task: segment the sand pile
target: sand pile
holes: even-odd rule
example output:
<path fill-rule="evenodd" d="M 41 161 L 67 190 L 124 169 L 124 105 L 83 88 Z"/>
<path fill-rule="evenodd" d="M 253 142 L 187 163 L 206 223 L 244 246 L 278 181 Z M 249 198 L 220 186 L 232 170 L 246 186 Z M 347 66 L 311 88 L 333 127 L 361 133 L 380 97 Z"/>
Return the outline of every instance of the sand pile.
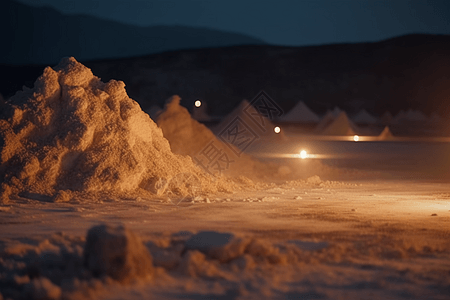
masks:
<path fill-rule="evenodd" d="M 174 153 L 184 155 L 189 155 L 195 162 L 213 175 L 244 176 L 255 179 L 280 175 L 278 170 L 280 166 L 264 164 L 256 160 L 244 153 L 240 153 L 239 149 L 230 144 L 226 144 L 218 139 L 211 130 L 204 125 L 193 119 L 186 108 L 180 105 L 181 98 L 176 95 L 168 99 L 164 111 L 157 117 L 157 124 L 162 130 L 165 138 L 167 138 Z M 281 168 L 282 172 L 286 173 L 285 168 Z"/>
<path fill-rule="evenodd" d="M 384 141 L 389 140 L 393 140 L 394 138 L 394 136 L 390 130 L 388 126 L 385 126 L 384 130 L 382 131 L 378 137 L 378 140 L 382 140 Z"/>
<path fill-rule="evenodd" d="M 287 141 L 287 138 L 282 128 L 280 133 L 275 133 L 274 129 L 276 127 L 269 118 L 254 107 L 251 103 L 244 99 L 239 105 L 221 120 L 219 124 L 218 123 L 212 131 L 222 140 L 237 145 L 241 150 L 246 150 L 258 148 L 265 143 L 281 143 Z M 248 143 L 244 141 L 251 141 Z"/>
<path fill-rule="evenodd" d="M 114 80 L 104 83 L 87 68 L 72 58 L 64 58 L 54 69 L 47 67 L 35 83 L 34 88 L 20 91 L 8 101 L 2 103 L 0 125 L 0 144 L 1 150 L 0 179 L 2 183 L 2 196 L 4 201 L 11 193 L 26 196 L 38 195 L 46 197 L 50 196 L 55 200 L 68 200 L 72 191 L 91 193 L 103 192 L 124 193 L 140 191 L 160 194 L 170 189 L 170 180 L 180 174 L 189 173 L 198 178 L 204 189 L 215 189 L 208 185 L 208 175 L 195 165 L 190 158 L 174 154 L 170 150 L 169 142 L 164 138 L 162 132 L 146 113 L 142 111 L 138 103 L 128 97 L 123 82 Z"/>
<path fill-rule="evenodd" d="M 341 112 L 338 116 L 338 117 L 333 120 L 321 133 L 321 134 L 326 135 L 332 135 L 347 136 L 356 134 L 358 130 L 355 124 L 349 120 L 346 113 L 345 112 Z"/>

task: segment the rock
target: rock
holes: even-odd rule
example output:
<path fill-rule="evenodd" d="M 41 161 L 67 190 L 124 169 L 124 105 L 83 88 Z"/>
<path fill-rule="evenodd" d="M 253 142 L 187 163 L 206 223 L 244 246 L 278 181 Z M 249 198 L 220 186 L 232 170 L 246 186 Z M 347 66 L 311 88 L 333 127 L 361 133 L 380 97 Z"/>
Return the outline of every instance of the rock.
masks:
<path fill-rule="evenodd" d="M 40 300 L 56 300 L 61 298 L 61 288 L 51 282 L 48 278 L 44 277 L 40 277 L 34 279 L 29 283 L 25 286 L 25 294 L 27 299 Z"/>
<path fill-rule="evenodd" d="M 244 252 L 246 248 L 249 243 L 249 241 L 245 239 L 237 237 L 230 233 L 221 233 L 213 231 L 202 231 L 193 236 L 186 242 L 185 246 L 187 249 L 200 251 L 208 256 L 212 258 L 217 259 L 222 262 L 227 262 L 237 257 L 241 256 Z"/>
<path fill-rule="evenodd" d="M 181 273 L 187 276 L 194 277 L 205 277 L 209 278 L 220 277 L 220 272 L 215 264 L 210 261 L 206 260 L 206 258 L 204 254 L 196 250 L 187 251 L 187 252 L 184 256 L 180 264 L 179 269 Z"/>
<path fill-rule="evenodd" d="M 140 238 L 123 226 L 114 227 L 106 225 L 100 225 L 92 228 L 88 231 L 84 253 L 84 262 L 86 267 L 92 272 L 94 276 L 109 276 L 114 279 L 121 282 L 129 282 L 134 279 L 139 278 L 152 278 L 154 271 L 152 257 L 147 249 L 143 244 Z"/>
<path fill-rule="evenodd" d="M 319 176 L 315 175 L 306 179 L 306 183 L 312 185 L 319 185 L 323 182 L 322 181 Z"/>

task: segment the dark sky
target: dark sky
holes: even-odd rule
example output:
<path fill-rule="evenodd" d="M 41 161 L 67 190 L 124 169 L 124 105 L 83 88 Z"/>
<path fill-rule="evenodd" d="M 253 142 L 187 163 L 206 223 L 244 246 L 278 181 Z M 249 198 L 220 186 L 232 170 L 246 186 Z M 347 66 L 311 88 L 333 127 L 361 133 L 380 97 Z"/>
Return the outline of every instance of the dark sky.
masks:
<path fill-rule="evenodd" d="M 36 6 L 49 5 L 64 13 L 71 14 L 87 14 L 95 16 L 143 26 L 160 24 L 165 25 L 185 25 L 218 29 L 243 33 L 262 39 L 268 43 L 284 45 L 304 45 L 348 42 L 375 41 L 410 33 L 425 33 L 450 34 L 450 1 L 446 0 L 301 0 L 294 1 L 280 0 L 273 1 L 239 0 L 220 1 L 216 0 L 20 0 L 20 2 Z"/>

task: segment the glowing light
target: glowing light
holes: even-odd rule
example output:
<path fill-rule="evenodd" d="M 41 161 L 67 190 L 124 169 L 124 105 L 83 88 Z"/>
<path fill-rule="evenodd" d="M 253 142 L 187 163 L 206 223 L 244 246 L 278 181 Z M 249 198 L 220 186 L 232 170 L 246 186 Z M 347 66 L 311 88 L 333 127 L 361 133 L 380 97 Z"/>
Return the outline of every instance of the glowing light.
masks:
<path fill-rule="evenodd" d="M 358 142 L 360 138 L 359 137 L 358 135 L 354 135 L 353 138 L 354 141 L 357 142 Z"/>
<path fill-rule="evenodd" d="M 202 104 L 200 100 L 196 100 L 194 104 L 196 107 L 200 107 Z"/>
<path fill-rule="evenodd" d="M 300 152 L 300 157 L 301 159 L 305 159 L 309 156 L 308 155 L 307 151 L 303 150 L 301 151 Z"/>
<path fill-rule="evenodd" d="M 276 126 L 275 128 L 274 126 L 274 132 L 278 134 L 278 132 L 279 134 L 281 130 L 280 127 Z"/>

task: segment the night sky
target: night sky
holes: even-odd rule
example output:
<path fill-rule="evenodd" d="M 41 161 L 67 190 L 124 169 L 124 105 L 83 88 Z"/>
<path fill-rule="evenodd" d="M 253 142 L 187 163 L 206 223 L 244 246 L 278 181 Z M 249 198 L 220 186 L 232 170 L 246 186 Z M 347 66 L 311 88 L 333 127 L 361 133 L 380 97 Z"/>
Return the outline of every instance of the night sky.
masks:
<path fill-rule="evenodd" d="M 185 25 L 210 28 L 243 33 L 259 38 L 271 44 L 299 46 L 304 45 L 350 42 L 376 41 L 396 36 L 412 33 L 450 34 L 450 0 L 414 0 L 410 1 L 400 0 L 325 0 L 271 1 L 237 0 L 220 1 L 214 0 L 59 0 L 20 0 L 20 2 L 36 6 L 48 5 L 66 14 L 85 14 L 118 21 L 125 23 L 145 26 L 152 25 Z"/>

